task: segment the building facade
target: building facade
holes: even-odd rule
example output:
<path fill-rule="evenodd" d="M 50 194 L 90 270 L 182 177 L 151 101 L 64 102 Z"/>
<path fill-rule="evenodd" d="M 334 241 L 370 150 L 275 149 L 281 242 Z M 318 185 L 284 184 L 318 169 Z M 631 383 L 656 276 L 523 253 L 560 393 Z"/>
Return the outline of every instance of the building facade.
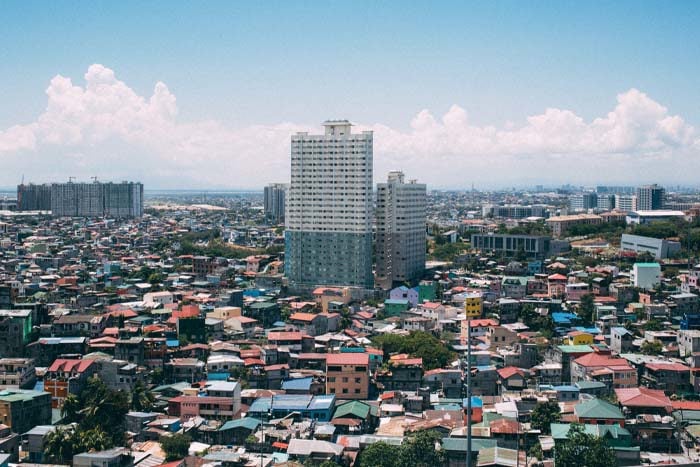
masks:
<path fill-rule="evenodd" d="M 387 183 L 377 184 L 376 237 L 376 280 L 383 288 L 388 289 L 396 282 L 411 282 L 420 279 L 425 269 L 426 247 L 426 184 L 417 184 L 415 180 L 404 184 L 404 174 L 400 172 L 389 172 Z"/>
<path fill-rule="evenodd" d="M 373 132 L 366 131 L 359 134 L 351 134 L 351 124 L 345 120 L 324 122 L 325 135 L 295 134 L 291 141 L 291 182 L 286 205 L 285 260 L 285 271 L 291 286 L 342 285 L 373 288 L 372 262 L 372 222 L 373 200 L 372 180 L 373 162 Z"/>
<path fill-rule="evenodd" d="M 104 216 L 121 218 L 128 217 L 139 217 L 143 215 L 143 184 L 134 182 L 108 183 L 95 182 L 91 183 L 55 183 L 51 185 L 51 210 L 53 216 L 62 217 L 100 217 Z"/>
<path fill-rule="evenodd" d="M 665 198 L 665 189 L 655 184 L 651 185 L 646 185 L 637 188 L 636 192 L 637 202 L 637 206 L 635 210 L 655 210 L 664 208 Z"/>
<path fill-rule="evenodd" d="M 47 211 L 51 209 L 51 186 L 47 184 L 20 184 L 17 188 L 17 211 Z"/>
<path fill-rule="evenodd" d="M 273 183 L 275 184 L 270 184 L 264 188 L 264 213 L 267 221 L 273 224 L 283 224 L 285 221 L 285 210 L 288 185 L 280 183 Z"/>

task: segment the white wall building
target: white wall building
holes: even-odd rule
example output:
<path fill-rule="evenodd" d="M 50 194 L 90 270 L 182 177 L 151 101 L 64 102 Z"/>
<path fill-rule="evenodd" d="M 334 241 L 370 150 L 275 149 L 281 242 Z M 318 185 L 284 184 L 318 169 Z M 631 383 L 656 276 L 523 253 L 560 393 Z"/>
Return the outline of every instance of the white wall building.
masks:
<path fill-rule="evenodd" d="M 426 185 L 412 180 L 408 183 L 404 183 L 404 173 L 396 171 L 389 173 L 387 183 L 377 184 L 376 239 L 376 282 L 385 289 L 391 288 L 393 282 L 405 282 L 420 279 L 425 269 L 426 247 Z"/>
<path fill-rule="evenodd" d="M 631 279 L 635 287 L 646 289 L 652 289 L 660 283 L 661 272 L 660 263 L 635 263 L 632 268 Z"/>
<path fill-rule="evenodd" d="M 291 285 L 343 285 L 373 288 L 372 262 L 373 176 L 373 136 L 371 130 L 356 134 L 351 133 L 351 124 L 346 120 L 324 121 L 325 131 L 324 135 L 310 135 L 306 133 L 297 133 L 291 139 L 291 181 L 286 204 L 286 238 L 285 271 Z"/>

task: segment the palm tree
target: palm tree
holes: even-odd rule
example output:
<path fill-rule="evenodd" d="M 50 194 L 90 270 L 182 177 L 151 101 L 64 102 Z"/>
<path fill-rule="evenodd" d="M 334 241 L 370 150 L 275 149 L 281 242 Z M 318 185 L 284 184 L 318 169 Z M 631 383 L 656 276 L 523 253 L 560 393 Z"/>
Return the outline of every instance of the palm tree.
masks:
<path fill-rule="evenodd" d="M 133 410 L 138 411 L 150 411 L 155 403 L 155 398 L 153 394 L 142 382 L 138 382 L 134 387 L 132 391 L 131 400 L 131 406 Z"/>
<path fill-rule="evenodd" d="M 64 422 L 67 423 L 77 422 L 81 408 L 81 404 L 79 398 L 73 394 L 69 394 L 65 400 L 61 409 L 61 414 L 64 419 Z"/>
<path fill-rule="evenodd" d="M 59 464 L 64 464 L 68 463 L 72 460 L 73 452 L 73 443 L 72 428 L 57 426 L 54 430 L 47 435 L 44 450 L 44 454 L 48 461 Z"/>

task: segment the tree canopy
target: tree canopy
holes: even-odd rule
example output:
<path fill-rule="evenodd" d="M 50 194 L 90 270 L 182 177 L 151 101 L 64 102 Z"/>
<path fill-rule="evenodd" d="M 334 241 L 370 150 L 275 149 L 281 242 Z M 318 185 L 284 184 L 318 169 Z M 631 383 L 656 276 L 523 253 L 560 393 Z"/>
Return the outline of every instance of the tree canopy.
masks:
<path fill-rule="evenodd" d="M 455 356 L 442 341 L 431 334 L 420 331 L 415 331 L 406 336 L 395 334 L 384 334 L 373 338 L 373 343 L 382 349 L 386 357 L 393 353 L 407 353 L 413 356 L 423 359 L 423 365 L 426 370 L 445 367 L 449 363 L 454 360 Z"/>
<path fill-rule="evenodd" d="M 185 458 L 188 454 L 189 448 L 192 440 L 188 435 L 180 434 L 174 434 L 167 436 L 162 436 L 159 441 L 163 450 L 166 455 L 166 460 L 168 462 Z"/>
<path fill-rule="evenodd" d="M 440 449 L 441 437 L 440 433 L 432 431 L 421 431 L 407 437 L 402 445 L 396 446 L 381 442 L 375 443 L 362 450 L 358 458 L 358 467 L 402 467 L 406 466 L 425 467 L 438 467 L 446 465 L 446 459 L 444 451 Z"/>
<path fill-rule="evenodd" d="M 550 434 L 551 428 L 551 423 L 558 423 L 561 419 L 561 413 L 559 405 L 556 401 L 546 401 L 548 402 L 538 404 L 533 410 L 531 416 L 531 424 L 532 428 L 540 430 L 544 434 Z"/>
<path fill-rule="evenodd" d="M 557 443 L 555 447 L 555 457 L 557 467 L 578 467 L 582 466 L 591 467 L 613 467 L 617 465 L 615 454 L 611 447 L 608 446 L 604 439 L 590 434 L 585 433 L 582 426 L 577 424 L 572 424 L 566 440 Z"/>

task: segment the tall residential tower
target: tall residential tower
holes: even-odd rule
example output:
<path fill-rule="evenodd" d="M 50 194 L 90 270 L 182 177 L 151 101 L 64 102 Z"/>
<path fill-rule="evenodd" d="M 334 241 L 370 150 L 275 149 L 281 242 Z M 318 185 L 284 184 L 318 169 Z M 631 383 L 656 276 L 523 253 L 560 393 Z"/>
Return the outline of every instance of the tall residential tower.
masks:
<path fill-rule="evenodd" d="M 288 188 L 288 184 L 274 183 L 264 187 L 264 212 L 266 221 L 275 224 L 279 224 L 284 223 L 285 215 L 285 209 L 286 195 Z"/>
<path fill-rule="evenodd" d="M 369 288 L 373 287 L 372 264 L 372 222 L 373 200 L 372 180 L 373 162 L 373 136 L 371 130 L 356 134 L 351 133 L 351 123 L 345 120 L 324 122 L 325 131 L 324 135 L 295 134 L 291 140 L 291 183 L 286 202 L 286 239 L 285 270 L 291 286 L 342 285 Z"/>
<path fill-rule="evenodd" d="M 665 200 L 665 189 L 655 184 L 638 187 L 636 191 L 637 201 L 637 210 L 658 210 L 664 208 Z"/>
<path fill-rule="evenodd" d="M 397 282 L 410 282 L 421 278 L 425 268 L 426 252 L 426 185 L 417 183 L 413 180 L 404 184 L 404 174 L 400 172 L 389 172 L 387 183 L 377 184 L 376 239 L 376 282 L 383 288 L 387 289 Z"/>

